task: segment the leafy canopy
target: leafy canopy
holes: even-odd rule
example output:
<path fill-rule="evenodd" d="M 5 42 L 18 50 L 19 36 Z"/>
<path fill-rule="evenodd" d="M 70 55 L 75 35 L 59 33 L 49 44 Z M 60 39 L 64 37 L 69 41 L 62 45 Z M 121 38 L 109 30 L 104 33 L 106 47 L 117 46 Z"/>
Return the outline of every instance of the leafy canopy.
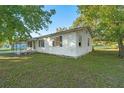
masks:
<path fill-rule="evenodd" d="M 78 6 L 78 11 L 80 15 L 73 24 L 74 28 L 76 26 L 88 26 L 90 27 L 92 31 L 91 30 L 93 38 L 93 39 L 98 40 L 98 39 L 103 40 L 110 41 L 114 41 L 118 42 L 119 51 L 119 55 L 120 57 L 124 57 L 124 41 L 123 43 L 124 39 L 124 6 Z"/>
<path fill-rule="evenodd" d="M 99 39 L 105 40 L 118 41 L 118 39 L 122 36 L 124 36 L 124 6 L 78 6 L 78 12 L 80 15 L 73 24 L 74 27 L 81 26 L 89 26 L 92 30 L 92 34 L 94 38 Z"/>
<path fill-rule="evenodd" d="M 43 29 L 47 29 L 49 24 L 52 22 L 50 19 L 53 14 L 55 14 L 55 10 L 46 11 L 44 8 L 44 6 L 0 6 L 0 41 L 9 40 L 11 42 L 18 40 L 18 39 L 21 40 L 25 39 L 31 36 L 30 33 L 34 32 L 38 33 L 38 31 Z"/>

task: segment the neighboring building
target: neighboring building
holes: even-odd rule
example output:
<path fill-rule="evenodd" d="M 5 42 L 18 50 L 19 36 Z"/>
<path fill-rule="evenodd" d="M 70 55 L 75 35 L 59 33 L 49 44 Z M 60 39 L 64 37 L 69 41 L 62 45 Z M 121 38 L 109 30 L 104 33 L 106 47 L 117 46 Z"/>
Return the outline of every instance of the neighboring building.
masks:
<path fill-rule="evenodd" d="M 89 28 L 81 27 L 80 28 L 76 28 L 64 31 L 62 31 L 51 34 L 39 37 L 28 40 L 28 48 L 29 46 L 32 50 L 33 51 L 44 53 L 59 55 L 69 56 L 74 57 L 78 57 L 86 54 L 92 51 L 92 41 L 90 33 L 88 29 Z"/>
<path fill-rule="evenodd" d="M 26 42 L 24 41 L 20 42 L 18 42 L 13 45 L 13 49 L 16 50 L 24 50 L 28 48 L 26 47 L 28 47 Z"/>

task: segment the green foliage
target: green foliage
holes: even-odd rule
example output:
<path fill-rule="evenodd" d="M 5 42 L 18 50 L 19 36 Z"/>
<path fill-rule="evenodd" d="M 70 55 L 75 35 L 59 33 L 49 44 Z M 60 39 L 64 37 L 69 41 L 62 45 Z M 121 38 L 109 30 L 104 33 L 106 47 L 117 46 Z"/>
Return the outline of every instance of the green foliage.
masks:
<path fill-rule="evenodd" d="M 124 35 L 124 10 L 123 12 L 124 6 L 78 6 L 78 11 L 80 14 L 80 15 L 73 24 L 74 27 L 81 26 L 90 26 L 93 32 L 92 34 L 94 38 L 98 39 L 114 41 L 118 41 L 119 37 Z"/>
<path fill-rule="evenodd" d="M 59 27 L 55 30 L 58 32 L 65 31 L 69 29 L 66 27 Z"/>
<path fill-rule="evenodd" d="M 94 41 L 93 47 L 95 48 L 93 49 L 118 49 L 118 45 L 117 42 L 105 41 Z"/>
<path fill-rule="evenodd" d="M 10 40 L 9 41 L 11 42 L 21 40 L 23 40 L 27 38 L 31 37 L 30 33 L 34 32 L 38 33 L 38 31 L 43 29 L 47 29 L 49 24 L 51 23 L 50 17 L 54 14 L 55 14 L 55 10 L 52 10 L 48 11 L 44 10 L 44 6 L 0 6 L 0 14 L 1 12 L 0 17 L 0 41 Z"/>
<path fill-rule="evenodd" d="M 119 55 L 120 57 L 124 57 L 124 46 L 123 42 L 124 36 L 124 6 L 78 6 L 78 10 L 80 14 L 80 17 L 74 22 L 73 26 L 89 26 L 92 30 L 92 35 L 94 40 L 99 40 L 97 39 L 101 40 L 110 41 L 118 42 L 119 51 Z"/>

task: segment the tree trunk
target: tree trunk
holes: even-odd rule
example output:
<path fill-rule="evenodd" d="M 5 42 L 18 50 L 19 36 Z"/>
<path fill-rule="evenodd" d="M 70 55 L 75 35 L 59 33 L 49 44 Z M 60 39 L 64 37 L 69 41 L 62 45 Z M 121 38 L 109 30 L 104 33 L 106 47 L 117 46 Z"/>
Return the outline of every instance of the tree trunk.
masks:
<path fill-rule="evenodd" d="M 124 51 L 123 38 L 121 36 L 118 41 L 119 51 L 119 55 L 120 57 L 124 57 Z"/>
<path fill-rule="evenodd" d="M 12 43 L 10 43 L 11 47 L 11 50 L 14 50 L 14 44 Z"/>
<path fill-rule="evenodd" d="M 93 53 L 95 50 L 93 45 L 92 48 Z"/>

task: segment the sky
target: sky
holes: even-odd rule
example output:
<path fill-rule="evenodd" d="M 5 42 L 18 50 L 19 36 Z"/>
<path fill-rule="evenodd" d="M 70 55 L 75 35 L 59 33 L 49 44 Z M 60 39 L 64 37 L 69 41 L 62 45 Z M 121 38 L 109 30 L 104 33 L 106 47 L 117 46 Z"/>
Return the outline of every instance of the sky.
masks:
<path fill-rule="evenodd" d="M 50 24 L 48 30 L 46 31 L 47 30 L 43 30 L 39 31 L 40 35 L 36 34 L 37 33 L 32 33 L 32 37 L 38 37 L 39 36 L 48 34 L 56 32 L 56 28 L 61 27 L 67 27 L 71 26 L 74 20 L 78 17 L 77 8 L 75 5 L 46 5 L 45 8 L 46 10 L 55 9 L 56 10 L 56 14 L 51 17 L 51 19 L 52 23 Z"/>

